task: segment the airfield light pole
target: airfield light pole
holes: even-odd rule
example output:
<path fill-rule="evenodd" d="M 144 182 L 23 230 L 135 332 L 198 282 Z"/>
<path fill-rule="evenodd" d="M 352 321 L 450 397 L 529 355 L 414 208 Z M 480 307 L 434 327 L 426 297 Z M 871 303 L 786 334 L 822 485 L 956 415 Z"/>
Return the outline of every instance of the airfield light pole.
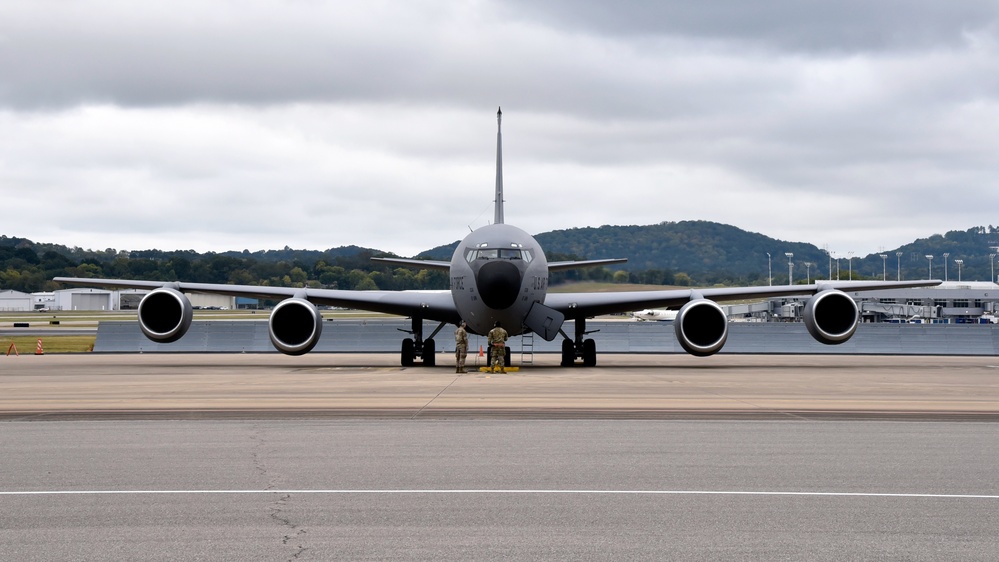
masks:
<path fill-rule="evenodd" d="M 772 264 L 771 255 L 768 251 L 767 253 L 768 259 L 768 273 L 769 285 L 772 286 Z"/>
<path fill-rule="evenodd" d="M 886 274 L 886 266 L 887 254 L 880 254 L 879 256 L 883 261 L 883 281 L 887 281 Z"/>
<path fill-rule="evenodd" d="M 948 260 L 950 253 L 946 252 L 942 254 L 942 255 L 944 259 L 945 271 L 945 282 L 949 281 L 948 270 Z"/>
<path fill-rule="evenodd" d="M 848 264 L 849 274 L 849 280 L 853 281 L 852 272 L 852 257 L 853 251 L 849 251 L 848 253 L 849 257 L 848 259 L 849 265 Z"/>
<path fill-rule="evenodd" d="M 959 277 L 958 281 L 961 282 L 961 274 L 962 268 L 964 261 L 963 259 L 955 259 L 955 262 L 958 266 L 958 271 Z"/>
<path fill-rule="evenodd" d="M 996 281 L 995 272 L 995 258 L 997 254 L 994 253 L 990 255 L 991 275 L 990 282 L 994 282 Z"/>
<path fill-rule="evenodd" d="M 814 265 L 816 265 L 811 262 L 803 262 L 806 267 L 806 284 L 811 284 L 810 279 L 810 267 Z"/>
<path fill-rule="evenodd" d="M 793 264 L 792 260 L 794 254 L 790 252 L 786 252 L 785 254 L 788 258 L 789 262 L 789 280 L 788 284 L 791 285 L 793 284 L 792 274 L 793 268 Z"/>
<path fill-rule="evenodd" d="M 928 260 L 928 279 L 932 279 L 932 263 L 933 255 L 925 255 L 925 256 Z"/>
<path fill-rule="evenodd" d="M 897 263 L 897 281 L 901 281 L 900 272 L 900 258 L 903 253 L 904 252 L 899 251 L 897 253 L 896 251 Z"/>

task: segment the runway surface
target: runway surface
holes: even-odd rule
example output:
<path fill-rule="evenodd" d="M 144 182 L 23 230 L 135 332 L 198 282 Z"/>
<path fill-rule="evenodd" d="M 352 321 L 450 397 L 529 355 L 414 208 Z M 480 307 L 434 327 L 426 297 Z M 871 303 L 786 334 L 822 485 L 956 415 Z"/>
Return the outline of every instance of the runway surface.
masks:
<path fill-rule="evenodd" d="M 452 367 L 402 369 L 389 355 L 233 356 L 86 356 L 2 357 L 0 370 L 0 558 L 23 560 L 334 560 L 581 560 L 737 559 L 742 560 L 993 560 L 999 557 L 999 360 L 980 358 L 731 356 L 702 359 L 677 356 L 602 356 L 598 369 L 560 369 L 552 356 L 514 375 L 455 374 Z"/>
<path fill-rule="evenodd" d="M 147 418 L 260 416 L 383 417 L 422 418 L 440 417 L 635 418 L 719 418 L 958 419 L 999 420 L 999 357 L 753 356 L 602 355 L 597 368 L 560 368 L 557 355 L 538 355 L 535 365 L 524 365 L 518 373 L 496 374 L 475 372 L 456 374 L 452 363 L 432 368 L 399 368 L 397 355 L 312 354 L 300 357 L 267 354 L 125 355 L 81 354 L 10 357 L 0 359 L 0 418 L 106 416 Z M 472 356 L 469 369 L 482 359 Z"/>

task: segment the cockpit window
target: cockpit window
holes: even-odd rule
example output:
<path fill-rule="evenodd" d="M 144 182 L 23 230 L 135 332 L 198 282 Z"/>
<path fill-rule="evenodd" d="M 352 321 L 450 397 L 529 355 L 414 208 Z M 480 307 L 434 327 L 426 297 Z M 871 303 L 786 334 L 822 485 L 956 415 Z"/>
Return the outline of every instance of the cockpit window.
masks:
<path fill-rule="evenodd" d="M 466 250 L 465 256 L 467 261 L 471 263 L 477 260 L 491 260 L 495 259 L 512 260 L 522 260 L 529 262 L 534 258 L 530 251 L 517 248 L 476 248 Z"/>
<path fill-rule="evenodd" d="M 499 249 L 499 259 L 522 259 L 521 250 L 517 249 Z"/>

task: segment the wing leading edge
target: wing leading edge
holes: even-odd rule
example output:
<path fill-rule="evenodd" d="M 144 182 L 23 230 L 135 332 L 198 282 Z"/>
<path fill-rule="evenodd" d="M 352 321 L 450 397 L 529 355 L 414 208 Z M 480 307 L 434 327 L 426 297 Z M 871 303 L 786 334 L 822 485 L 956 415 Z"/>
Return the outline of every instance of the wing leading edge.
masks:
<path fill-rule="evenodd" d="M 911 288 L 940 285 L 940 279 L 905 282 L 826 282 L 807 285 L 690 289 L 655 291 L 636 291 L 597 293 L 548 293 L 544 304 L 564 314 L 567 319 L 586 318 L 606 314 L 629 312 L 649 308 L 675 308 L 699 298 L 722 302 L 747 299 L 803 295 L 814 295 L 825 290 L 838 290 L 846 292 Z"/>
<path fill-rule="evenodd" d="M 303 298 L 317 305 L 345 307 L 404 316 L 418 316 L 425 319 L 458 324 L 460 319 L 449 291 L 358 291 L 344 290 L 194 283 L 57 277 L 54 281 L 68 284 L 122 288 L 144 289 L 171 288 L 184 292 L 225 295 L 230 296 L 279 300 L 295 297 Z"/>

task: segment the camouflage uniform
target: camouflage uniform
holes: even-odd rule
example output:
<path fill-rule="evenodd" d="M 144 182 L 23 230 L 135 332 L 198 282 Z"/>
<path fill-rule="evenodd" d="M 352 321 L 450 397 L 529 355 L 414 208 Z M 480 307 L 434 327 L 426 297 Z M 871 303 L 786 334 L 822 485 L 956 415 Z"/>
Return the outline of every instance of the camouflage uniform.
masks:
<path fill-rule="evenodd" d="M 488 332 L 487 337 L 491 352 L 491 366 L 493 371 L 503 371 L 505 364 L 506 349 L 505 342 L 508 338 L 508 334 L 506 330 L 501 327 L 497 321 L 496 326 Z"/>
<path fill-rule="evenodd" d="M 465 372 L 465 363 L 468 347 L 468 337 L 465 328 L 466 323 L 463 320 L 459 325 L 455 332 L 455 340 L 456 372 L 461 373 Z"/>

